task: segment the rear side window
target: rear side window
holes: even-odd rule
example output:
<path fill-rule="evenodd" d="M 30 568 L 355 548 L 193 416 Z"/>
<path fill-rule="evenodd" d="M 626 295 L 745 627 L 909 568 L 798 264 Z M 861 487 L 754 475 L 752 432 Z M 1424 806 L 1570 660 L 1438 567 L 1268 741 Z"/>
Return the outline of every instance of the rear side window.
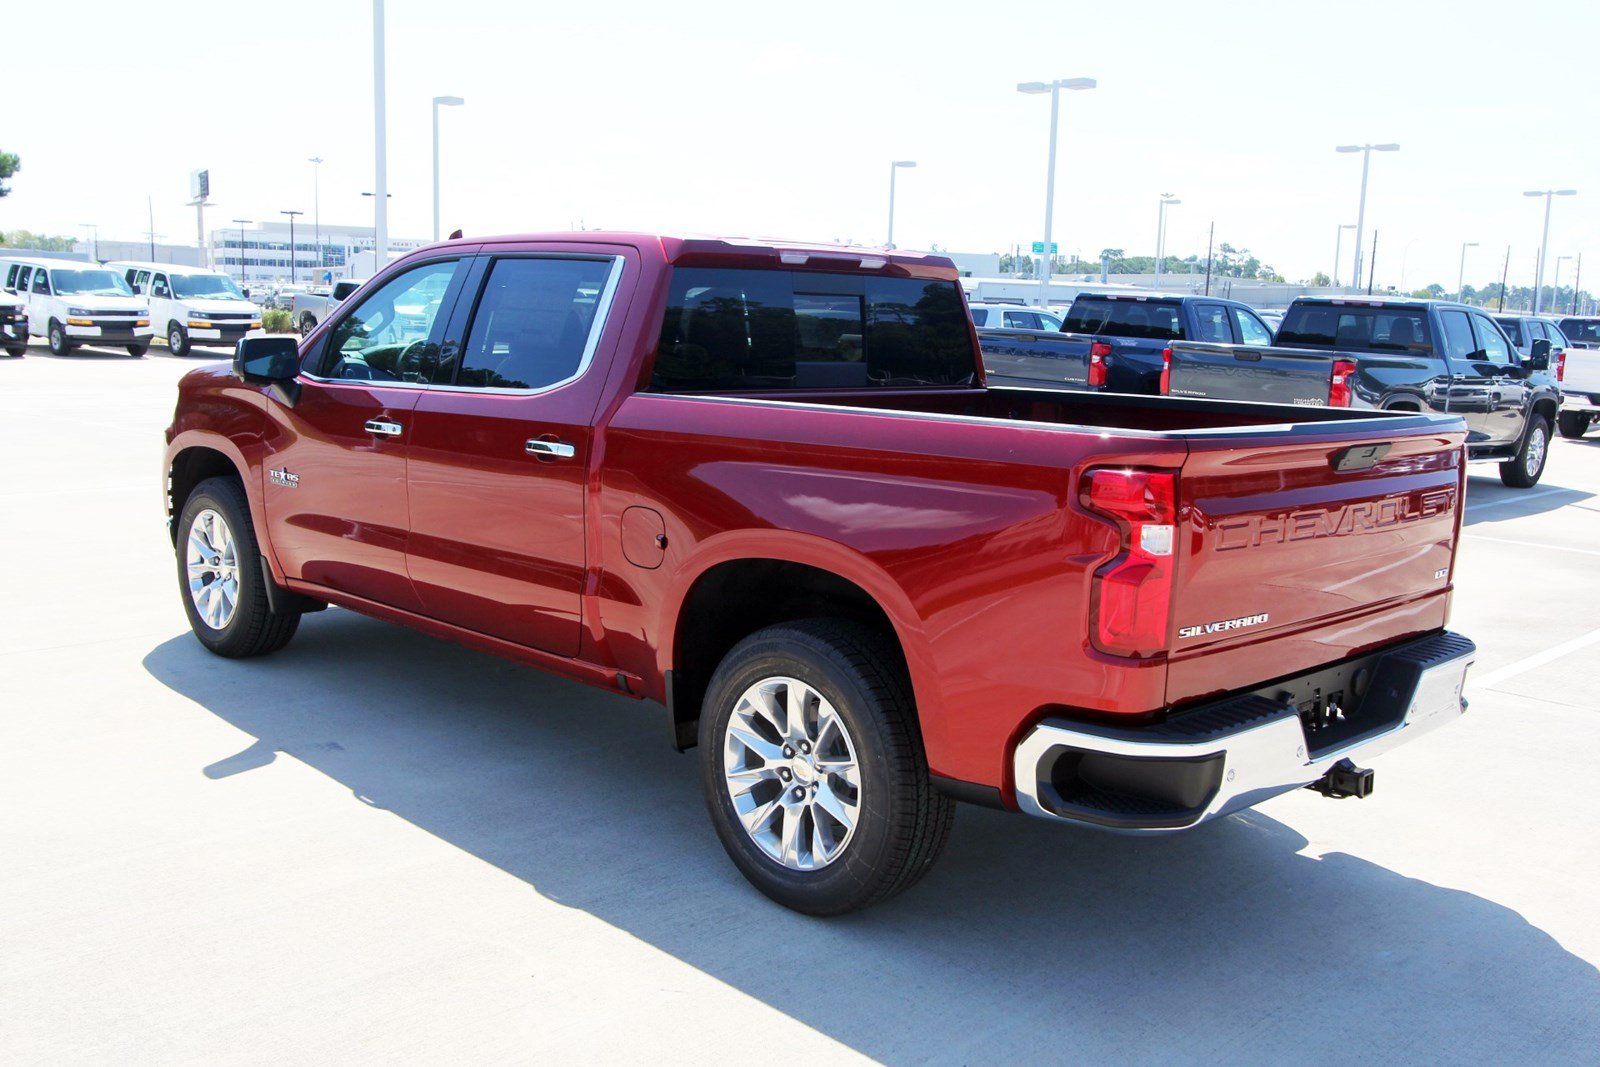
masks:
<path fill-rule="evenodd" d="M 986 328 L 986 324 L 989 313 L 988 309 L 975 308 L 970 310 L 975 326 L 979 328 Z"/>
<path fill-rule="evenodd" d="M 1234 341 L 1227 308 L 1220 305 L 1203 304 L 1195 306 L 1196 335 L 1192 340 L 1215 343 L 1230 344 Z"/>
<path fill-rule="evenodd" d="M 975 364 L 967 312 L 957 282 L 812 272 L 679 267 L 674 271 L 654 366 L 652 392 L 892 387 L 907 385 L 956 386 L 972 382 Z"/>
<path fill-rule="evenodd" d="M 1448 358 L 1459 361 L 1467 359 L 1476 349 L 1467 313 L 1463 311 L 1443 310 L 1440 315 L 1444 337 L 1445 354 Z"/>
<path fill-rule="evenodd" d="M 1426 313 L 1423 309 L 1312 304 L 1291 306 L 1278 333 L 1277 343 L 1282 346 L 1366 350 L 1388 352 L 1429 353 L 1433 346 Z"/>
<path fill-rule="evenodd" d="M 1136 300 L 1121 300 L 1079 297 L 1069 310 L 1063 329 L 1067 332 L 1102 334 L 1124 337 L 1163 340 L 1183 339 L 1177 305 Z"/>
<path fill-rule="evenodd" d="M 1004 324 L 1006 328 L 1036 330 L 1044 328 L 1041 324 L 1039 316 L 1032 312 L 1007 311 L 1003 313 Z"/>

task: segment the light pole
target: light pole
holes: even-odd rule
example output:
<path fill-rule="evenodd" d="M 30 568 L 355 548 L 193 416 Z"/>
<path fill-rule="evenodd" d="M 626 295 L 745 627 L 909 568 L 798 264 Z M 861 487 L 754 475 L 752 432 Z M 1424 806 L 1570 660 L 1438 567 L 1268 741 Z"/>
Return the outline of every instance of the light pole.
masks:
<path fill-rule="evenodd" d="M 320 240 L 320 165 L 325 161 L 319 157 L 310 157 L 307 161 L 313 164 L 314 172 L 314 227 L 318 272 L 324 267 L 324 262 Z M 313 281 L 321 280 L 314 277 Z"/>
<path fill-rule="evenodd" d="M 301 210 L 282 210 L 278 213 L 289 216 L 289 253 L 291 272 L 291 285 L 295 284 L 297 277 L 296 271 L 297 259 L 297 252 L 294 235 L 295 217 L 305 213 Z"/>
<path fill-rule="evenodd" d="M 92 223 L 78 224 L 91 232 L 91 255 L 92 261 L 98 263 L 98 234 L 97 225 Z"/>
<path fill-rule="evenodd" d="M 886 248 L 891 249 L 895 248 L 893 239 L 894 225 L 896 178 L 897 170 L 904 168 L 915 168 L 917 165 L 915 161 L 904 160 L 891 162 L 891 169 L 889 195 L 888 228 L 886 244 Z"/>
<path fill-rule="evenodd" d="M 1464 294 L 1464 270 L 1466 251 L 1469 248 L 1480 246 L 1478 242 L 1463 242 L 1461 247 L 1460 266 L 1458 273 L 1458 287 L 1456 291 L 1456 300 L 1459 302 L 1463 300 Z"/>
<path fill-rule="evenodd" d="M 386 215 L 386 200 L 393 195 L 385 193 L 383 198 L 379 198 L 375 192 L 367 191 L 360 194 L 364 197 L 374 198 L 375 225 L 374 230 L 374 275 L 385 265 L 378 255 L 377 235 L 379 231 L 379 225 L 380 215 Z M 383 204 L 383 208 L 380 212 L 379 204 Z"/>
<path fill-rule="evenodd" d="M 1165 223 L 1164 216 L 1166 207 L 1172 205 L 1180 205 L 1182 201 L 1174 197 L 1169 193 L 1161 193 L 1158 204 L 1158 227 L 1155 269 L 1156 287 L 1159 288 L 1161 276 L 1163 272 L 1164 248 L 1164 231 Z"/>
<path fill-rule="evenodd" d="M 452 96 L 437 96 L 432 99 L 433 151 L 433 239 L 436 243 L 440 238 L 440 157 L 439 110 L 440 106 L 464 106 L 464 98 Z"/>
<path fill-rule="evenodd" d="M 240 226 L 239 260 L 241 280 L 241 284 L 248 284 L 248 278 L 245 267 L 245 235 L 244 226 L 253 222 L 254 220 L 236 218 L 231 220 Z"/>
<path fill-rule="evenodd" d="M 1577 195 L 1575 189 L 1562 189 L 1561 190 L 1525 191 L 1523 195 L 1527 197 L 1544 197 L 1546 201 L 1543 230 L 1536 274 L 1532 312 L 1533 315 L 1539 315 L 1542 305 L 1542 280 L 1547 251 L 1552 197 Z"/>
<path fill-rule="evenodd" d="M 1559 309 L 1560 305 L 1559 288 L 1559 279 L 1562 262 L 1574 259 L 1576 257 L 1568 255 L 1569 256 L 1556 256 L 1555 269 L 1552 287 L 1552 305 Z"/>
<path fill-rule="evenodd" d="M 384 0 L 373 0 L 374 93 L 375 151 L 375 226 L 374 245 L 376 269 L 381 269 L 387 259 L 388 244 L 387 213 L 386 97 L 384 22 Z"/>
<path fill-rule="evenodd" d="M 1370 158 L 1372 151 L 1388 152 L 1399 151 L 1400 145 L 1393 143 L 1380 144 L 1346 145 L 1336 147 L 1336 151 L 1342 153 L 1363 152 L 1363 162 L 1353 267 L 1352 281 L 1353 287 L 1360 288 L 1362 275 L 1362 241 L 1364 233 L 1364 216 Z"/>
<path fill-rule="evenodd" d="M 1055 172 L 1060 90 L 1090 90 L 1097 86 L 1096 79 L 1080 77 L 1044 82 L 1029 82 L 1017 84 L 1018 91 L 1027 94 L 1049 93 L 1051 98 L 1050 128 L 1044 227 L 1040 272 L 1039 306 L 1048 307 L 1048 301 L 1051 255 L 1051 234 L 1053 215 L 1053 199 L 1055 188 Z"/>
<path fill-rule="evenodd" d="M 1342 235 L 1345 230 L 1356 230 L 1356 224 L 1339 224 L 1336 230 L 1336 246 L 1334 267 L 1331 283 L 1333 287 L 1339 287 L 1338 273 L 1342 244 Z"/>

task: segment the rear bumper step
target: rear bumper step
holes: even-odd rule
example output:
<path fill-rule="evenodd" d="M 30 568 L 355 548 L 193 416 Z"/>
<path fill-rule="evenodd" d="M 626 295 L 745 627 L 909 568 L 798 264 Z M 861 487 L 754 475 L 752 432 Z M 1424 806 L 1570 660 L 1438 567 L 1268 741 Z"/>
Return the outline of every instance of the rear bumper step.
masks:
<path fill-rule="evenodd" d="M 1029 814 L 1131 833 L 1169 833 L 1189 828 L 1288 791 L 1322 781 L 1331 772 L 1338 781 L 1345 766 L 1382 753 L 1459 717 L 1465 709 L 1461 688 L 1477 651 L 1472 641 L 1455 633 L 1442 632 L 1191 710 L 1149 726 L 1126 728 L 1053 719 L 1039 723 L 1018 745 L 1013 758 L 1018 806 Z M 1341 795 L 1366 795 L 1341 788 Z"/>

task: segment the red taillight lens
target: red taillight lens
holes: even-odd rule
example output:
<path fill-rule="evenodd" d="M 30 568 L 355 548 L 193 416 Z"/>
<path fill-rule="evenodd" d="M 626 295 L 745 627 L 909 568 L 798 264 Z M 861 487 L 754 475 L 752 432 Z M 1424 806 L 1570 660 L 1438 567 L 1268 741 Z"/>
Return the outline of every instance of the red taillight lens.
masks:
<path fill-rule="evenodd" d="M 1096 573 L 1091 635 L 1095 647 L 1106 653 L 1128 656 L 1152 656 L 1166 651 L 1174 576 L 1173 557 L 1176 539 L 1176 476 L 1173 472 L 1121 469 L 1100 469 L 1088 472 L 1084 503 L 1090 510 L 1114 520 L 1122 533 L 1121 552 Z"/>
<path fill-rule="evenodd" d="M 1107 370 L 1106 360 L 1112 353 L 1112 346 L 1105 342 L 1096 341 L 1091 343 L 1087 373 L 1087 384 L 1091 387 L 1102 387 L 1106 384 Z"/>
<path fill-rule="evenodd" d="M 1566 352 L 1563 350 L 1557 353 L 1555 368 L 1555 377 L 1558 382 L 1564 381 L 1564 373 L 1566 358 Z"/>
<path fill-rule="evenodd" d="M 1163 363 L 1160 378 L 1160 395 L 1170 395 L 1172 355 L 1172 347 L 1165 347 L 1162 353 L 1162 359 Z"/>
<path fill-rule="evenodd" d="M 1356 372 L 1356 363 L 1345 360 L 1336 360 L 1333 364 L 1328 400 L 1329 407 L 1350 407 L 1354 390 L 1350 381 Z"/>

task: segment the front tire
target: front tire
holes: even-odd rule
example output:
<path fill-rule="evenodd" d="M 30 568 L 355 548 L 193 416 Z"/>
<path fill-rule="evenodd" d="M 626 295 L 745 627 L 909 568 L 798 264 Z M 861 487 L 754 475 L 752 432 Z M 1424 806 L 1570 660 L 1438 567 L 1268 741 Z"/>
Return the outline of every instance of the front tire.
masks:
<path fill-rule="evenodd" d="M 125 347 L 132 358 L 141 358 L 145 356 L 150 346 L 147 342 L 142 344 L 131 344 Z"/>
<path fill-rule="evenodd" d="M 75 347 L 68 339 L 63 326 L 59 321 L 51 320 L 48 326 L 47 336 L 49 351 L 56 356 L 69 356 Z"/>
<path fill-rule="evenodd" d="M 24 356 L 26 352 L 26 346 L 16 346 L 6 348 L 8 355 L 14 358 L 20 358 Z"/>
<path fill-rule="evenodd" d="M 776 902 L 809 915 L 836 915 L 872 905 L 910 887 L 932 866 L 950 834 L 955 803 L 933 789 L 919 734 L 911 688 L 896 647 L 879 632 L 854 623 L 830 619 L 812 619 L 768 627 L 744 639 L 728 653 L 712 676 L 699 721 L 703 792 L 714 827 L 725 850 L 747 880 Z"/>
<path fill-rule="evenodd" d="M 167 337 L 169 349 L 174 356 L 185 356 L 191 351 L 191 345 L 186 330 L 181 324 L 174 322 L 169 325 Z"/>
<path fill-rule="evenodd" d="M 1570 439 L 1579 439 L 1583 437 L 1590 427 L 1594 417 L 1592 413 L 1581 411 L 1562 411 L 1558 417 L 1558 428 L 1562 437 Z"/>
<path fill-rule="evenodd" d="M 228 658 L 243 658 L 268 654 L 282 648 L 293 637 L 300 620 L 300 612 L 272 611 L 266 590 L 270 577 L 264 570 L 243 487 L 236 479 L 222 477 L 203 480 L 183 505 L 177 528 L 176 563 L 183 604 L 194 634 L 209 651 Z"/>
<path fill-rule="evenodd" d="M 1549 448 L 1549 422 L 1542 416 L 1532 416 L 1529 427 L 1514 458 L 1499 464 L 1500 477 L 1505 485 L 1515 488 L 1531 488 L 1538 483 L 1547 461 Z"/>

